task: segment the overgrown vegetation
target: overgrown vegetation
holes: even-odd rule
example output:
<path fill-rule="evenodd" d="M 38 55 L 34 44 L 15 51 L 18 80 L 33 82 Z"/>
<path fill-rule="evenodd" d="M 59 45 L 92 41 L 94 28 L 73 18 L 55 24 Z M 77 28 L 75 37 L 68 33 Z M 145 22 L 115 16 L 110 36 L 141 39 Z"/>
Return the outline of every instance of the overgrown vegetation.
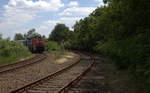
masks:
<path fill-rule="evenodd" d="M 53 51 L 61 51 L 61 46 L 56 42 L 52 41 L 49 41 L 45 42 L 46 51 L 50 51 L 48 52 Z"/>
<path fill-rule="evenodd" d="M 5 64 L 13 62 L 22 58 L 28 57 L 30 54 L 29 50 L 27 49 L 29 48 L 27 48 L 21 44 L 22 43 L 7 40 L 3 39 L 0 39 L 0 64 Z"/>
<path fill-rule="evenodd" d="M 60 23 L 56 24 L 56 25 L 49 36 L 48 41 L 47 39 L 45 43 L 46 47 L 46 50 L 50 52 L 51 52 L 52 55 L 57 59 L 61 57 L 63 56 L 61 55 L 67 54 L 65 53 L 69 52 L 64 49 L 66 42 L 67 41 L 70 39 L 73 34 L 73 31 L 71 31 L 68 29 L 70 28 L 65 25 L 66 24 L 61 24 Z"/>
<path fill-rule="evenodd" d="M 62 46 L 56 42 L 54 41 L 46 41 L 45 44 L 46 51 L 50 52 L 52 55 L 52 57 L 53 55 L 55 59 L 57 59 L 61 57 L 61 55 L 62 55 L 67 51 L 64 51 Z"/>
<path fill-rule="evenodd" d="M 147 0 L 109 0 L 109 1 L 107 6 L 97 8 L 94 12 L 89 15 L 90 16 L 83 19 L 82 19 L 74 25 L 74 31 L 72 39 L 71 38 L 67 44 L 69 48 L 84 50 L 89 51 L 94 51 L 100 53 L 102 53 L 107 56 L 112 60 L 113 60 L 118 68 L 119 69 L 127 69 L 132 73 L 134 77 L 137 81 L 139 87 L 142 92 L 143 93 L 150 93 L 150 40 L 149 35 L 150 37 L 150 16 L 149 18 L 150 12 L 150 8 L 149 1 Z M 141 93 L 140 90 L 139 93 Z"/>

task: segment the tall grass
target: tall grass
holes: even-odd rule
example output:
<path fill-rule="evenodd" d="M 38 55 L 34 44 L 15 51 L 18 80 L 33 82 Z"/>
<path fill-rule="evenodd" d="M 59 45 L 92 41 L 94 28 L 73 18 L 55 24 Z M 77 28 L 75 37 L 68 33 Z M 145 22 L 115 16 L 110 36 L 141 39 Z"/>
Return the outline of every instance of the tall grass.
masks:
<path fill-rule="evenodd" d="M 28 49 L 28 48 L 21 44 L 22 43 L 7 40 L 3 39 L 0 39 L 0 64 L 5 64 L 10 63 L 14 61 L 18 60 L 22 58 L 24 58 L 30 55 L 31 54 Z"/>

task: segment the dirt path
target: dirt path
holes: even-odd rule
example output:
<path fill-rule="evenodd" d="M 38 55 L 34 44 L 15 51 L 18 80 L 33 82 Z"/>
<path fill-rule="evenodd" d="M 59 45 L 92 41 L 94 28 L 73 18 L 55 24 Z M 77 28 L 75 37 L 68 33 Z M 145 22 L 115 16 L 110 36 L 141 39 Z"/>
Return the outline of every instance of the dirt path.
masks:
<path fill-rule="evenodd" d="M 129 78 L 129 74 L 128 73 L 124 71 L 120 71 L 115 68 L 115 66 L 109 63 L 108 62 L 104 57 L 100 56 L 96 56 L 95 59 L 96 57 L 95 63 L 91 70 L 74 86 L 70 89 L 68 93 L 137 93 L 139 92 L 135 91 L 136 89 L 134 85 L 134 82 Z"/>

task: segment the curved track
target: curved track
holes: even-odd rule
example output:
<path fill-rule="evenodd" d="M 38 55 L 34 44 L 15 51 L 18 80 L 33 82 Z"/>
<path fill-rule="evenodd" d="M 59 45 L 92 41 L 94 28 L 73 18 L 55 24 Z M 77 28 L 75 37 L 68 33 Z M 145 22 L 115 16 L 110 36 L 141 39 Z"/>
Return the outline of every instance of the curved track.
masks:
<path fill-rule="evenodd" d="M 92 66 L 94 63 L 94 58 L 92 56 L 82 55 L 80 59 L 76 62 L 67 67 L 64 68 L 56 72 L 41 79 L 29 84 L 25 86 L 10 92 L 11 93 L 65 93 L 69 88 L 80 80 L 82 76 L 84 76 Z"/>
<path fill-rule="evenodd" d="M 29 65 L 39 62 L 43 60 L 47 57 L 47 55 L 43 53 L 44 54 L 37 54 L 35 57 L 25 60 L 14 63 L 2 66 L 0 66 L 0 74 L 3 73 L 15 70 L 21 68 L 22 68 Z"/>

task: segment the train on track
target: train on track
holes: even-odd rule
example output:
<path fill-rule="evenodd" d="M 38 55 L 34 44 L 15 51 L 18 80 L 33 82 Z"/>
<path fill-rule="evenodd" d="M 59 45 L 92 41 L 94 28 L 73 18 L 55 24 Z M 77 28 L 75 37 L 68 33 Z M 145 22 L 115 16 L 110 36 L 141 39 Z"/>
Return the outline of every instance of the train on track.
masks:
<path fill-rule="evenodd" d="M 25 41 L 24 39 L 24 45 L 27 46 L 32 53 L 42 53 L 45 49 L 44 41 L 42 39 L 40 35 L 38 35 L 28 38 L 27 37 Z"/>

